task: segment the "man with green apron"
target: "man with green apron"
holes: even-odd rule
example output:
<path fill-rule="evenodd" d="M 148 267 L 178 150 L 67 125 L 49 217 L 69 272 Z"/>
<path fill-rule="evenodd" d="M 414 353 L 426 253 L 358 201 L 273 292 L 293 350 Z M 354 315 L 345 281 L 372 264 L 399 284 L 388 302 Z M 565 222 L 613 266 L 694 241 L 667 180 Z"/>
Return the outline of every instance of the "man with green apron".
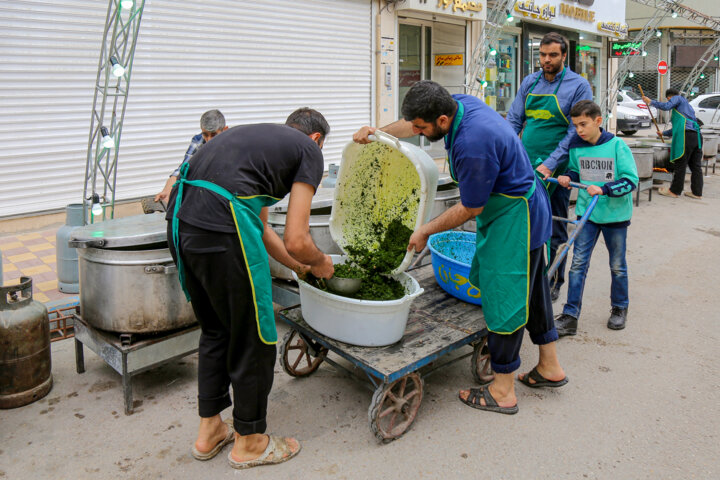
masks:
<path fill-rule="evenodd" d="M 308 227 L 312 197 L 322 178 L 324 165 L 321 147 L 330 128 L 320 112 L 305 108 L 292 112 L 285 125 L 264 124 L 240 126 L 230 129 L 205 146 L 181 167 L 179 180 L 173 188 L 168 205 L 168 242 L 178 269 L 180 281 L 201 326 L 198 367 L 198 410 L 201 418 L 199 432 L 191 453 L 197 460 L 207 460 L 215 456 L 225 445 L 235 441 L 228 456 L 231 467 L 242 468 L 284 461 L 299 453 L 300 445 L 295 439 L 265 435 L 268 396 L 272 385 L 277 342 L 268 255 L 298 272 L 311 271 L 316 277 L 329 278 L 333 272 L 332 260 L 314 246 Z M 289 194 L 290 198 L 285 232 L 282 240 L 267 224 L 267 207 Z M 232 405 L 232 422 L 224 423 L 219 412 Z"/>
<path fill-rule="evenodd" d="M 695 199 L 702 199 L 703 177 L 701 166 L 702 156 L 702 138 L 700 128 L 697 122 L 694 111 L 687 100 L 674 88 L 669 88 L 666 92 L 667 102 L 652 101 L 647 97 L 643 97 L 645 103 L 665 111 L 672 110 L 671 118 L 672 128 L 663 132 L 663 136 L 672 136 L 670 159 L 670 166 L 673 171 L 673 179 L 669 188 L 660 188 L 658 192 L 662 195 L 676 198 L 683 193 L 686 170 L 688 167 L 691 172 L 691 192 L 685 192 L 686 196 Z"/>
<path fill-rule="evenodd" d="M 477 97 L 465 95 L 450 95 L 443 87 L 432 81 L 421 81 L 412 86 L 407 93 L 402 106 L 403 119 L 381 128 L 389 134 L 405 138 L 419 133 L 434 142 L 444 138 L 452 177 L 459 183 L 460 202 L 414 232 L 407 248 L 422 251 L 430 234 L 456 228 L 474 217 L 477 222 L 476 250 L 470 274 L 470 282 L 481 291 L 483 311 L 489 332 L 488 343 L 495 380 L 489 385 L 460 392 L 460 400 L 473 408 L 508 414 L 518 412 L 513 373 L 520 367 L 519 352 L 525 328 L 529 331 L 531 340 L 539 346 L 540 356 L 537 366 L 517 379 L 531 387 L 560 387 L 568 381 L 556 355 L 555 343 L 558 337 L 553 320 L 548 281 L 544 274 L 545 265 L 543 247 L 551 233 L 550 207 L 546 191 L 534 173 L 522 144 L 507 122 Z M 365 143 L 375 128 L 363 127 L 353 136 L 356 142 Z"/>
<path fill-rule="evenodd" d="M 510 108 L 507 117 L 516 132 L 522 135 L 522 142 L 534 169 L 542 180 L 551 176 L 556 178 L 566 170 L 568 161 L 568 144 L 575 131 L 569 119 L 569 112 L 573 105 L 581 100 L 592 100 L 592 92 L 588 81 L 564 65 L 567 56 L 568 40 L 558 33 L 550 32 L 540 40 L 539 53 L 542 70 L 528 76 L 523 80 L 517 95 Z M 556 184 L 544 183 L 550 195 L 552 216 L 568 217 L 569 191 L 563 188 L 555 188 Z M 548 263 L 552 263 L 559 245 L 568 242 L 567 224 L 563 222 L 554 222 L 550 246 Z M 558 298 L 560 287 L 564 284 L 566 261 L 563 260 L 551 282 L 551 293 L 553 302 Z"/>

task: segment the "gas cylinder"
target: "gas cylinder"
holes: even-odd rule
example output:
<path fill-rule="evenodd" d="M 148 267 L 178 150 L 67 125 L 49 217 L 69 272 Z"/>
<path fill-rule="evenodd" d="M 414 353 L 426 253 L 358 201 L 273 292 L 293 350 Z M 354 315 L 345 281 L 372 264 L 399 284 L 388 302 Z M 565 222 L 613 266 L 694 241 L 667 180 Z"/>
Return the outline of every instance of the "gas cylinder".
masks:
<path fill-rule="evenodd" d="M 60 227 L 56 234 L 56 260 L 58 283 L 58 290 L 65 293 L 79 293 L 79 287 L 78 254 L 76 249 L 68 246 L 68 241 L 71 233 L 84 225 L 84 213 L 82 204 L 70 204 L 66 206 L 66 224 Z"/>
<path fill-rule="evenodd" d="M 31 403 L 47 395 L 52 386 L 50 338 L 48 313 L 45 305 L 32 299 L 32 279 L 28 277 L 21 277 L 20 284 L 0 286 L 0 408 L 15 408 Z"/>

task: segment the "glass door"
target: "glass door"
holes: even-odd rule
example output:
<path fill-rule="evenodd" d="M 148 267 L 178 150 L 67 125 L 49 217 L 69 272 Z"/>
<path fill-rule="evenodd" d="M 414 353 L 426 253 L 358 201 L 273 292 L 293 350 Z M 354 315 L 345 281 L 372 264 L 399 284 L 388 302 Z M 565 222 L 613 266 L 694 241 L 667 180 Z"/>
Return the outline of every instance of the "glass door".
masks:
<path fill-rule="evenodd" d="M 492 55 L 490 66 L 486 69 L 485 79 L 489 82 L 486 91 L 485 100 L 488 105 L 502 115 L 506 115 L 515 96 L 517 89 L 517 35 L 507 34 L 502 34 L 498 42 L 498 46 L 493 45 L 497 54 Z"/>
<path fill-rule="evenodd" d="M 430 79 L 430 58 L 432 35 L 431 26 L 419 23 L 399 23 L 399 53 L 398 57 L 399 67 L 399 83 L 398 108 L 401 106 L 407 92 L 413 84 L 424 79 Z M 415 136 L 405 140 L 416 145 L 427 146 L 427 140 L 419 136 Z M 401 114 L 398 109 L 399 118 Z"/>

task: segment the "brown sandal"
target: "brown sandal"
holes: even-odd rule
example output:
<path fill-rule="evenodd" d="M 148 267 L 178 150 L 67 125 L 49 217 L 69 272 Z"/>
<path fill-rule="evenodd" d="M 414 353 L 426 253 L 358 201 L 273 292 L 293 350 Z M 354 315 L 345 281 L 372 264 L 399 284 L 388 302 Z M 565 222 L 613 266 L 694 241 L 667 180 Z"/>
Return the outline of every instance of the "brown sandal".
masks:
<path fill-rule="evenodd" d="M 258 466 L 278 464 L 286 461 L 297 455 L 301 449 L 300 443 L 298 441 L 298 449 L 293 453 L 287 442 L 288 438 L 270 435 L 268 445 L 264 452 L 258 458 L 242 462 L 237 461 L 232 458 L 232 451 L 229 452 L 228 459 L 231 467 L 237 469 L 245 469 Z M 273 458 L 268 458 L 271 454 Z"/>

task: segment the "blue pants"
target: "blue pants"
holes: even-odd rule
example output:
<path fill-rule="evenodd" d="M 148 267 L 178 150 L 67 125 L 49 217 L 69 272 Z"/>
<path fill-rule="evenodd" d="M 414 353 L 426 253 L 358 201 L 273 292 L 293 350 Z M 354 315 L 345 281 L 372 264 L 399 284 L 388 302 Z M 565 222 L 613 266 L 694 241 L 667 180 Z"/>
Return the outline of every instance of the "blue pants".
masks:
<path fill-rule="evenodd" d="M 569 205 L 570 190 L 557 185 L 550 199 L 552 215 L 560 217 L 567 218 Z M 550 249 L 549 265 L 551 265 L 555 257 L 559 245 L 566 243 L 568 239 L 567 226 L 567 222 L 552 221 L 552 231 Z M 550 285 L 559 288 L 565 283 L 565 269 L 567 260 L 567 256 L 559 266 L 553 278 L 550 279 Z"/>
<path fill-rule="evenodd" d="M 575 240 L 573 258 L 569 273 L 569 283 L 567 301 L 562 312 L 578 319 L 581 311 L 583 291 L 592 253 L 601 232 L 609 253 L 609 262 L 611 273 L 611 307 L 627 308 L 629 303 L 627 266 L 626 259 L 626 247 L 627 227 L 609 227 L 588 221 L 582 229 Z"/>
<path fill-rule="evenodd" d="M 532 342 L 537 345 L 544 345 L 558 340 L 558 334 L 555 328 L 552 312 L 552 306 L 548 281 L 544 273 L 545 269 L 544 255 L 545 245 L 530 251 L 529 293 L 528 318 L 525 328 L 521 328 L 510 334 L 488 333 L 488 347 L 491 358 L 491 365 L 494 372 L 504 374 L 512 373 L 519 368 L 521 363 L 519 354 L 524 334 L 524 329 L 528 330 Z"/>

